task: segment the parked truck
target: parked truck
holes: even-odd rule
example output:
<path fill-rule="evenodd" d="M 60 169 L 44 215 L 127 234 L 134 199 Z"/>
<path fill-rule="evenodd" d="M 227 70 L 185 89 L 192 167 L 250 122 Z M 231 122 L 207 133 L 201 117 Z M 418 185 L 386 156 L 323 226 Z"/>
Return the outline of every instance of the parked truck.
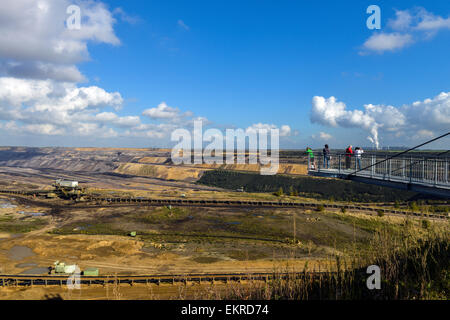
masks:
<path fill-rule="evenodd" d="M 98 276 L 99 272 L 98 268 L 87 268 L 84 270 L 80 270 L 77 265 L 68 265 L 63 262 L 58 261 L 54 262 L 53 267 L 50 267 L 50 274 L 61 275 L 65 275 L 72 274 L 76 272 L 78 272 L 83 275 L 86 276 Z"/>

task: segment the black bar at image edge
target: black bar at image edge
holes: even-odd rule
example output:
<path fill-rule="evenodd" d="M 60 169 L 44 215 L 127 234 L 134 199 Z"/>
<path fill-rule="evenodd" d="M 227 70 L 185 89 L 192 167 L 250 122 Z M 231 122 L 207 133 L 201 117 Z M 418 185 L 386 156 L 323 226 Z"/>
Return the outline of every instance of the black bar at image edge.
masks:
<path fill-rule="evenodd" d="M 66 312 L 76 314 L 82 317 L 86 316 L 90 318 L 96 315 L 108 315 L 133 317 L 139 315 L 145 319 L 276 319 L 301 319 L 311 315 L 317 317 L 341 316 L 353 318 L 372 317 L 381 318 L 387 316 L 399 315 L 403 317 L 410 314 L 415 315 L 428 310 L 439 313 L 439 309 L 447 310 L 449 305 L 448 301 L 316 301 L 216 301 L 188 300 L 182 301 L 176 300 L 130 301 L 111 301 L 0 301 L 0 306 L 5 310 L 20 310 L 21 315 L 45 311 L 57 312 L 62 315 Z"/>

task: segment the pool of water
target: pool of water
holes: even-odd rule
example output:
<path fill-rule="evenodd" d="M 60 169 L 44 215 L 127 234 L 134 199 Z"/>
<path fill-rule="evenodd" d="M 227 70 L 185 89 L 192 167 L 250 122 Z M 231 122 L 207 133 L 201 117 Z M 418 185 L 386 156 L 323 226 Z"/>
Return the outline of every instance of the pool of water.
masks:
<path fill-rule="evenodd" d="M 0 208 L 4 209 L 17 208 L 17 206 L 12 204 L 9 202 L 0 202 Z"/>
<path fill-rule="evenodd" d="M 32 212 L 18 211 L 19 214 L 21 214 L 33 216 L 41 216 L 45 215 L 45 213 L 39 212 Z"/>
<path fill-rule="evenodd" d="M 8 239 L 16 238 L 21 236 L 23 234 L 15 234 L 3 233 L 5 234 L 0 233 L 0 241 L 2 241 Z"/>
<path fill-rule="evenodd" d="M 9 259 L 16 261 L 18 261 L 31 256 L 34 256 L 35 254 L 29 247 L 23 246 L 14 246 L 8 251 L 7 255 Z"/>
<path fill-rule="evenodd" d="M 35 267 L 38 265 L 35 263 L 21 263 L 19 264 L 18 264 L 14 267 L 20 268 L 24 268 Z"/>
<path fill-rule="evenodd" d="M 229 222 L 225 222 L 228 224 L 234 225 L 238 225 L 242 223 L 243 222 L 237 221 L 233 221 Z"/>
<path fill-rule="evenodd" d="M 22 275 L 37 275 L 48 274 L 49 270 L 48 267 L 37 267 L 29 269 L 28 269 L 20 273 Z"/>

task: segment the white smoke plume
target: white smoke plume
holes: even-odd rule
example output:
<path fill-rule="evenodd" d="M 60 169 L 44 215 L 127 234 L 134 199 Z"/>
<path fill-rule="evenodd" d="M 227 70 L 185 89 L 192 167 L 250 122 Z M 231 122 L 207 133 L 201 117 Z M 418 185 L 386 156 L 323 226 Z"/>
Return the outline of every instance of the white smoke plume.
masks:
<path fill-rule="evenodd" d="M 443 92 L 431 99 L 427 99 L 398 107 L 387 105 L 376 105 L 368 104 L 364 105 L 363 109 L 347 110 L 346 104 L 339 101 L 333 96 L 327 98 L 320 96 L 314 96 L 312 100 L 312 106 L 310 118 L 312 123 L 318 123 L 326 126 L 348 128 L 360 128 L 371 134 L 367 139 L 373 143 L 377 149 L 380 145 L 380 133 L 392 135 L 398 138 L 402 136 L 409 140 L 418 137 L 417 133 L 426 131 L 432 135 L 447 130 L 450 126 L 450 92 Z"/>
<path fill-rule="evenodd" d="M 362 128 L 370 132 L 371 136 L 369 138 L 375 145 L 377 149 L 379 147 L 378 134 L 378 124 L 375 120 L 369 113 L 366 106 L 366 111 L 356 110 L 351 111 L 347 110 L 345 103 L 337 101 L 337 99 L 333 96 L 326 98 L 319 96 L 314 96 L 312 100 L 312 105 L 311 120 L 312 122 L 334 127 L 353 127 Z"/>

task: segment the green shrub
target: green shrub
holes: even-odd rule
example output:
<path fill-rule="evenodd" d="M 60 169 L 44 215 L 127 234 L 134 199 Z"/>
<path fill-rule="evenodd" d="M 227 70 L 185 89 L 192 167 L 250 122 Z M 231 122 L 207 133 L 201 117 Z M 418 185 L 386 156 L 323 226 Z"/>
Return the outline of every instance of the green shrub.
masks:
<path fill-rule="evenodd" d="M 316 211 L 321 212 L 325 211 L 324 210 L 324 206 L 320 204 L 318 206 L 317 204 Z"/>
<path fill-rule="evenodd" d="M 422 228 L 425 229 L 429 229 L 431 225 L 431 222 L 428 220 L 424 219 L 423 221 L 422 219 Z"/>
<path fill-rule="evenodd" d="M 411 211 L 418 211 L 419 209 L 419 208 L 416 202 L 414 201 L 409 203 L 409 207 Z"/>
<path fill-rule="evenodd" d="M 341 209 L 341 213 L 345 214 L 347 210 L 346 209 L 345 207 L 341 207 L 340 211 Z"/>
<path fill-rule="evenodd" d="M 295 194 L 293 186 L 291 185 L 289 188 L 289 194 L 290 196 L 294 196 Z"/>
<path fill-rule="evenodd" d="M 385 214 L 383 210 L 377 210 L 377 213 L 378 217 L 383 217 Z"/>
<path fill-rule="evenodd" d="M 283 189 L 281 186 L 278 190 L 279 191 L 277 191 L 273 194 L 277 196 L 282 196 L 284 194 Z"/>

